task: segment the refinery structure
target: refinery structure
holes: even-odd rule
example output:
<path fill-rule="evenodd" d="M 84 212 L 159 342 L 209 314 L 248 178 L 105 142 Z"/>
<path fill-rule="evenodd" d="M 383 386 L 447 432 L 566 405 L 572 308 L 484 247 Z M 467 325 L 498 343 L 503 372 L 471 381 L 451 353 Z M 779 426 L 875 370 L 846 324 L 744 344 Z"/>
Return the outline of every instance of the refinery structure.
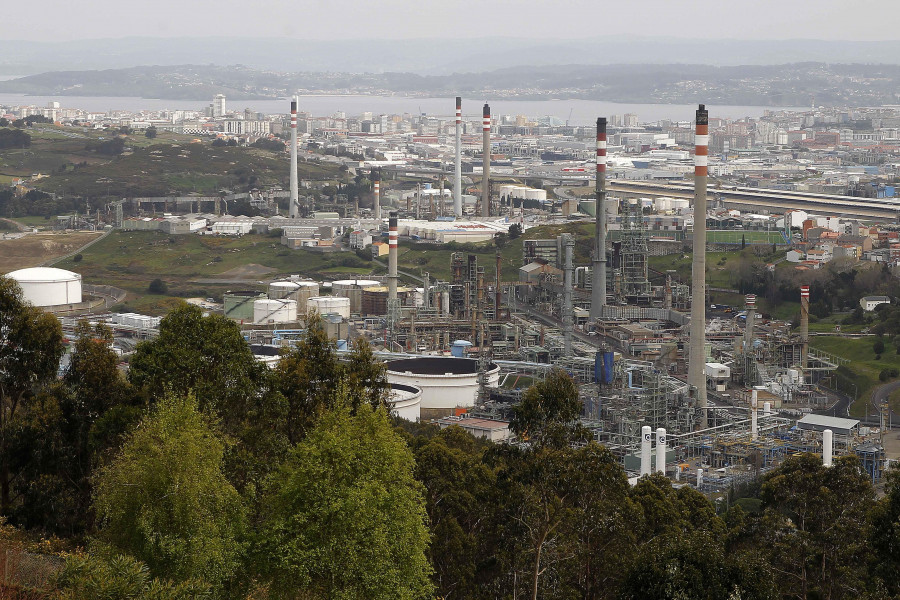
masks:
<path fill-rule="evenodd" d="M 580 422 L 618 457 L 634 477 L 658 471 L 713 493 L 754 477 L 796 452 L 819 452 L 827 465 L 835 455 L 857 454 L 874 481 L 880 479 L 886 463 L 881 437 L 885 428 L 847 418 L 822 383 L 841 365 L 840 359 L 809 349 L 809 286 L 801 288 L 799 326 L 759 318 L 754 294 L 745 295 L 745 305 L 726 315 L 707 309 L 707 223 L 710 132 L 708 110 L 701 104 L 690 121 L 694 136 L 685 155 L 692 156 L 691 183 L 648 200 L 689 223 L 684 239 L 655 240 L 647 223 L 648 192 L 636 185 L 632 191 L 608 178 L 607 117 L 597 118 L 593 202 L 583 202 L 591 232 L 589 248 L 579 253 L 577 236 L 568 231 L 541 239 L 524 239 L 521 260 L 511 266 L 498 249 L 495 255 L 457 250 L 445 253 L 450 276 L 442 280 L 424 272 L 401 272 L 398 263 L 400 241 L 432 243 L 436 252 L 447 242 L 483 242 L 531 227 L 526 206 L 546 200 L 546 190 L 498 181 L 492 169 L 492 118 L 490 105 L 483 104 L 479 173 L 462 174 L 463 145 L 472 146 L 471 134 L 463 144 L 462 99 L 456 97 L 453 154 L 446 190 L 444 175 L 407 168 L 388 160 L 361 161 L 356 170 L 373 184 L 369 207 L 345 200 L 341 211 L 308 211 L 297 175 L 299 149 L 297 99 L 290 104 L 290 191 L 259 192 L 257 203 L 274 210 L 257 219 L 222 219 L 196 226 L 224 234 L 278 228 L 292 249 L 342 232 L 357 249 L 371 248 L 387 274 L 332 281 L 316 281 L 298 276 L 269 282 L 266 290 L 236 289 L 225 293 L 220 311 L 240 324 L 257 357 L 270 364 L 303 334 L 306 314 L 317 311 L 340 353 L 350 349 L 355 338 L 367 338 L 386 363 L 393 411 L 404 418 L 458 425 L 489 440 L 508 440 L 510 414 L 529 384 L 560 368 L 576 380 L 584 408 Z M 43 271 L 19 274 L 24 287 L 54 304 L 81 302 L 80 279 Z M 672 273 L 652 273 L 649 257 L 665 244 L 692 249 L 692 276 L 685 282 Z M 132 198 L 137 209 L 164 212 L 178 206 L 177 199 Z M 227 198 L 192 198 L 184 212 L 200 214 L 203 201 L 217 213 Z M 422 180 L 413 192 L 391 189 L 399 171 Z M 276 199 L 288 198 L 288 214 L 278 214 Z M 144 216 L 132 220 L 171 221 L 185 218 Z M 154 322 L 140 328 L 141 335 L 152 335 Z M 126 332 L 129 326 L 107 317 L 112 325 Z M 554 221 L 565 226 L 567 214 Z"/>

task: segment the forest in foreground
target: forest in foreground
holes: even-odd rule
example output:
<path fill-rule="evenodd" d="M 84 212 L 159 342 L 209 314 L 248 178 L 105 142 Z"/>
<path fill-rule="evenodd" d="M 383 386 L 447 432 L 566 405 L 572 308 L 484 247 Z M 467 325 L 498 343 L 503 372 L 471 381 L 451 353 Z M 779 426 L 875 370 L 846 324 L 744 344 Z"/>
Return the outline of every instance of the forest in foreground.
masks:
<path fill-rule="evenodd" d="M 475 439 L 460 429 L 408 423 L 390 417 L 385 406 L 385 370 L 363 342 L 341 360 L 317 319 L 308 319 L 306 336 L 271 370 L 256 361 L 235 323 L 184 304 L 164 318 L 158 338 L 140 344 L 123 373 L 106 327 L 81 324 L 75 338 L 66 341 L 58 319 L 24 303 L 16 283 L 0 276 L 0 555 L 6 560 L 3 597 L 81 600 L 224 598 L 354 599 L 781 599 L 900 599 L 900 474 L 892 468 L 881 498 L 854 457 L 839 458 L 827 469 L 815 455 L 793 456 L 741 494 L 746 499 L 719 510 L 701 493 L 654 474 L 631 486 L 620 463 L 607 449 L 587 439 L 577 420 L 581 409 L 575 383 L 563 372 L 553 373 L 527 390 L 511 424 L 517 443 L 499 445 Z M 38 582 L 10 581 L 10 557 L 54 567 Z M 72 344 L 69 365 L 61 374 L 57 368 L 67 342 Z"/>

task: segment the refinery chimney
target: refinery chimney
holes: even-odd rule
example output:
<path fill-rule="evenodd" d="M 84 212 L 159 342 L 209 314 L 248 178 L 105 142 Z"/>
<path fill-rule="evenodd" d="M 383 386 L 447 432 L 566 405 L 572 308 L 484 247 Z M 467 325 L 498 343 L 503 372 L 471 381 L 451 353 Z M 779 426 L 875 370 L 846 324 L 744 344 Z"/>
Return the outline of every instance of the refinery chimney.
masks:
<path fill-rule="evenodd" d="M 565 256 L 564 269 L 563 303 L 561 314 L 563 323 L 564 341 L 564 355 L 568 357 L 572 356 L 573 350 L 572 344 L 573 340 L 574 318 L 573 289 L 573 276 L 574 272 L 573 255 L 575 243 L 573 236 L 569 234 L 563 234 L 563 241 Z"/>
<path fill-rule="evenodd" d="M 606 303 L 606 215 L 605 208 L 606 186 L 606 167 L 607 143 L 606 134 L 607 120 L 601 117 L 597 119 L 596 147 L 596 194 L 595 217 L 595 239 L 592 269 L 592 280 L 591 319 L 596 320 L 602 317 L 603 307 Z"/>
<path fill-rule="evenodd" d="M 750 294 L 745 296 L 746 310 L 746 316 L 744 336 L 744 354 L 748 356 L 752 355 L 753 351 L 754 329 L 756 321 L 756 295 Z"/>
<path fill-rule="evenodd" d="M 372 169 L 374 204 L 374 217 L 376 221 L 381 221 L 380 188 L 380 172 L 376 169 Z M 375 225 L 380 229 L 380 223 Z"/>
<path fill-rule="evenodd" d="M 289 217 L 294 218 L 298 217 L 299 193 L 298 177 L 297 120 L 297 99 L 291 100 L 290 125 L 291 130 L 290 169 L 290 196 Z"/>
<path fill-rule="evenodd" d="M 456 120 L 455 143 L 455 165 L 453 199 L 454 213 L 457 218 L 462 217 L 463 209 L 461 179 L 461 132 L 462 128 L 461 107 L 461 97 L 456 97 Z"/>
<path fill-rule="evenodd" d="M 387 307 L 388 313 L 387 317 L 388 323 L 389 342 L 388 351 L 393 351 L 393 347 L 395 343 L 395 331 L 399 317 L 399 305 L 397 295 L 397 287 L 398 277 L 397 273 L 398 255 L 398 222 L 397 213 L 392 212 L 389 216 L 389 246 L 388 269 L 388 294 Z"/>
<path fill-rule="evenodd" d="M 482 207 L 481 215 L 484 217 L 490 217 L 490 170 L 491 148 L 490 132 L 491 130 L 491 116 L 489 104 L 485 103 L 483 109 L 483 162 L 482 185 Z"/>
<path fill-rule="evenodd" d="M 800 331 L 801 353 L 801 370 L 803 378 L 807 377 L 808 359 L 808 353 L 809 335 L 808 331 L 809 319 L 809 285 L 804 285 L 800 287 Z"/>
<path fill-rule="evenodd" d="M 689 338 L 689 362 L 688 383 L 694 398 L 698 415 L 698 424 L 701 429 L 708 427 L 705 367 L 705 306 L 706 288 L 705 275 L 707 183 L 708 173 L 708 112 L 702 103 L 696 112 L 695 139 L 694 204 L 692 282 L 691 316 Z"/>

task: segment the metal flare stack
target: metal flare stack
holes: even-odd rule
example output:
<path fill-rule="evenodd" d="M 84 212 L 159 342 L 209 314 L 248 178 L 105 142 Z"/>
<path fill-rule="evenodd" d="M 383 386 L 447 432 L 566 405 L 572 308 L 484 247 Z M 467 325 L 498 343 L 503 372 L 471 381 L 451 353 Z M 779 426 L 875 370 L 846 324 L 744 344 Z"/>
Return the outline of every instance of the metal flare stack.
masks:
<path fill-rule="evenodd" d="M 705 364 L 705 308 L 706 286 L 705 278 L 706 260 L 706 226 L 708 163 L 708 112 L 702 103 L 696 112 L 695 147 L 693 247 L 691 316 L 690 327 L 688 383 L 694 396 L 697 413 L 697 423 L 700 428 L 708 428 Z"/>

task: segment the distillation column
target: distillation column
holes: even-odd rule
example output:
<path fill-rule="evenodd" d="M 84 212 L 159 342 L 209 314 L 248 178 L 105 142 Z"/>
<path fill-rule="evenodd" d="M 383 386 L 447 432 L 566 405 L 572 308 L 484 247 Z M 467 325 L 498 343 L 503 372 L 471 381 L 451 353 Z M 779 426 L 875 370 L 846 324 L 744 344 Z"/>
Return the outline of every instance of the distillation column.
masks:
<path fill-rule="evenodd" d="M 491 148 L 490 131 L 491 133 L 491 116 L 489 104 L 485 103 L 483 109 L 483 162 L 482 185 L 482 198 L 481 215 L 484 217 L 490 217 L 490 170 Z"/>

